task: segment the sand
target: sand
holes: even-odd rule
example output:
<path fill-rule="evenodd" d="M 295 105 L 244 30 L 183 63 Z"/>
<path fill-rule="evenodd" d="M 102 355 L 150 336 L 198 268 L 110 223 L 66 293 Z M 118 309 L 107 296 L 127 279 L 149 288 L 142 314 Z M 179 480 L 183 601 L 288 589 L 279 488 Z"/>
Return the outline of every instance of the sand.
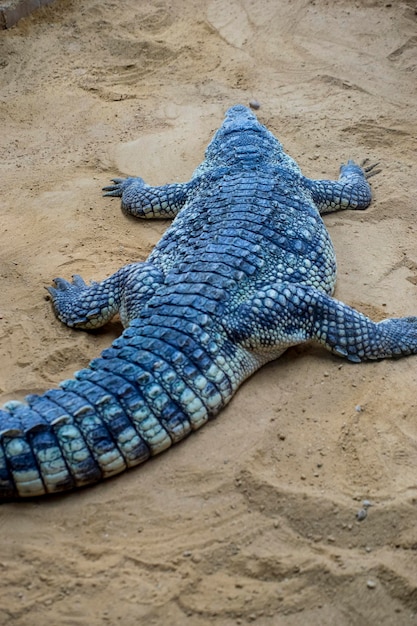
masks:
<path fill-rule="evenodd" d="M 343 212 L 324 218 L 337 250 L 339 270 L 337 297 L 377 319 L 417 313 L 416 163 L 417 85 L 416 1 L 368 0 L 190 0 L 58 1 L 0 34 L 1 198 L 0 401 L 47 389 L 87 364 L 122 331 L 117 321 L 95 334 L 72 331 L 56 321 L 44 289 L 55 276 L 102 279 L 130 261 L 144 259 L 167 227 L 167 221 L 145 222 L 124 217 L 117 200 L 101 197 L 101 189 L 113 175 L 140 175 L 153 184 L 187 180 L 203 156 L 205 147 L 229 105 L 259 100 L 259 118 L 277 135 L 308 176 L 337 178 L 339 164 L 350 157 L 379 161 L 382 172 L 372 179 L 374 202 L 365 213 Z M 262 626 L 417 624 L 417 359 L 352 365 L 314 346 L 294 349 L 250 378 L 217 420 L 155 460 L 98 486 L 47 501 L 2 504 L 0 508 L 1 546 L 0 623 L 16 626 L 101 624 L 223 626 L 253 623 Z M 361 523 L 355 517 L 365 498 L 372 503 Z"/>

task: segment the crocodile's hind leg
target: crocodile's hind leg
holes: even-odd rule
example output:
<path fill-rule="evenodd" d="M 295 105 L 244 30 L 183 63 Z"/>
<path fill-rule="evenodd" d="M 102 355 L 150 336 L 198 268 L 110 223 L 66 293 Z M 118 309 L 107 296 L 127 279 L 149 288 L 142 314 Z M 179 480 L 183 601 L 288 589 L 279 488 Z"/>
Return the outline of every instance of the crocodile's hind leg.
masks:
<path fill-rule="evenodd" d="M 376 165 L 368 166 L 364 168 L 349 160 L 347 164 L 342 165 L 340 169 L 340 175 L 338 181 L 324 180 L 312 180 L 304 177 L 304 183 L 311 193 L 312 198 L 320 213 L 323 214 L 345 209 L 360 210 L 366 209 L 370 203 L 372 198 L 371 189 L 366 179 L 379 172 L 374 169 Z"/>
<path fill-rule="evenodd" d="M 138 177 L 134 178 L 131 177 L 126 179 L 117 178 L 112 180 L 114 184 L 103 188 L 105 192 L 104 196 L 121 197 L 122 201 L 122 209 L 127 213 L 136 217 L 145 218 L 170 218 L 175 217 L 182 208 L 187 200 L 189 194 L 196 184 L 196 180 L 185 183 L 170 184 L 158 187 L 154 187 L 146 184 L 143 179 Z"/>
<path fill-rule="evenodd" d="M 312 287 L 291 283 L 276 283 L 262 288 L 249 300 L 241 304 L 225 318 L 225 324 L 228 334 L 245 348 L 270 358 L 275 358 L 287 348 L 308 341 L 316 341 L 335 353 L 355 362 L 366 360 L 417 354 L 417 317 L 393 318 L 376 323 L 354 309 Z"/>
<path fill-rule="evenodd" d="M 110 321 L 115 314 L 119 312 L 122 323 L 126 328 L 132 319 L 138 317 L 143 306 L 154 293 L 163 280 L 163 275 L 160 269 L 147 262 L 127 265 L 108 278 L 100 282 L 93 282 L 87 285 L 81 277 L 75 274 L 71 283 L 61 278 L 54 279 L 55 287 L 48 287 L 57 317 L 68 326 L 86 330 L 98 328 Z"/>

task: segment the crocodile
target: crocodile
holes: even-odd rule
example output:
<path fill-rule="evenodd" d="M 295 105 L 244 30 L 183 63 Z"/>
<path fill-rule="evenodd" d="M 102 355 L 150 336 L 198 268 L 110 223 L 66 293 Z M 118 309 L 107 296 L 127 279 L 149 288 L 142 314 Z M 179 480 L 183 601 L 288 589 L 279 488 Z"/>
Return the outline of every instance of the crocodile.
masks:
<path fill-rule="evenodd" d="M 120 197 L 123 211 L 139 218 L 176 218 L 145 261 L 129 264 L 101 282 L 86 283 L 78 274 L 70 282 L 58 277 L 49 289 L 56 316 L 71 328 L 94 329 L 104 325 L 118 313 L 125 330 L 99 357 L 55 388 L 40 395 L 31 394 L 23 401 L 8 401 L 0 411 L 0 496 L 3 500 L 52 494 L 95 483 L 139 464 L 175 444 L 216 416 L 250 375 L 294 345 L 312 341 L 353 362 L 417 354 L 417 317 L 391 318 L 376 322 L 333 297 L 336 278 L 335 252 L 321 214 L 346 209 L 363 210 L 372 202 L 368 178 L 376 171 L 349 161 L 341 166 L 338 180 L 315 180 L 305 177 L 296 163 L 250 109 L 238 104 L 227 111 L 223 122 L 206 149 L 204 161 L 196 169 L 189 182 L 150 187 L 140 177 L 116 178 L 103 191 L 109 197 Z"/>

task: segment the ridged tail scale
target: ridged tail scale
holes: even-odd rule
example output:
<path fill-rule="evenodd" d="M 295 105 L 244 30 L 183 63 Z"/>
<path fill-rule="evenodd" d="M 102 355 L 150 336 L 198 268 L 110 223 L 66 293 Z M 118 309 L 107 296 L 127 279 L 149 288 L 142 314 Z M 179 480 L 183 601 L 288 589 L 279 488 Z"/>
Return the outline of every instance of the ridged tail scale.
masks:
<path fill-rule="evenodd" d="M 36 496 L 46 493 L 54 493 L 95 482 L 143 462 L 184 438 L 193 430 L 197 429 L 218 412 L 237 387 L 227 362 L 236 350 L 231 344 L 226 346 L 224 337 L 206 331 L 207 315 L 190 306 L 175 308 L 175 297 L 170 295 L 170 315 L 161 312 L 169 305 L 163 303 L 132 323 L 119 339 L 87 368 L 76 373 L 73 380 L 64 381 L 60 386 L 39 396 L 27 396 L 27 404 L 10 401 L 0 413 L 0 498 Z"/>

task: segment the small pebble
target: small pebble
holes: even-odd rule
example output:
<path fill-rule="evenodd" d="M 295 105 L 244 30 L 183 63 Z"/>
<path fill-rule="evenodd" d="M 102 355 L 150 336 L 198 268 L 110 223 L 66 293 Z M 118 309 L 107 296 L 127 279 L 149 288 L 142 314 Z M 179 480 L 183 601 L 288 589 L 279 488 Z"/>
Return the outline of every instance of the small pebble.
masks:
<path fill-rule="evenodd" d="M 362 509 L 359 509 L 356 515 L 357 520 L 359 521 L 363 521 L 367 516 L 367 510 L 364 508 L 360 508 Z"/>
<path fill-rule="evenodd" d="M 362 506 L 366 509 L 372 506 L 373 506 L 371 501 L 367 500 L 365 500 L 362 502 Z"/>
<path fill-rule="evenodd" d="M 260 104 L 256 99 L 253 99 L 249 101 L 249 105 L 251 109 L 256 110 L 258 110 L 259 109 L 261 105 Z"/>
<path fill-rule="evenodd" d="M 363 409 L 362 409 L 361 405 L 356 405 L 355 407 L 355 411 L 358 412 L 362 412 Z"/>
<path fill-rule="evenodd" d="M 374 589 L 376 586 L 376 582 L 372 580 L 368 580 L 367 583 L 367 587 L 370 589 Z"/>

